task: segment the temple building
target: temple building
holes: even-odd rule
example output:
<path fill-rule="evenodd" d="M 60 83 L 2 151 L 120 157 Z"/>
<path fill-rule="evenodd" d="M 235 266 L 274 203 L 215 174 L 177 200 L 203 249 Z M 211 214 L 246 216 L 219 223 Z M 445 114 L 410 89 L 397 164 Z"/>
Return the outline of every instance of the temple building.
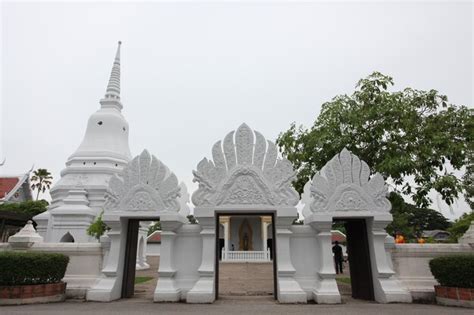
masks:
<path fill-rule="evenodd" d="M 115 58 L 104 98 L 100 100 L 100 109 L 90 116 L 84 138 L 78 149 L 67 159 L 66 168 L 61 171 L 61 179 L 52 187 L 51 192 L 52 201 L 48 211 L 39 215 L 34 218 L 38 225 L 38 232 L 49 242 L 87 242 L 96 241 L 86 233 L 87 228 L 102 211 L 105 200 L 105 194 L 110 177 L 120 172 L 131 158 L 128 139 L 129 131 L 129 126 L 121 111 L 123 107 L 120 98 L 120 48 L 121 42 L 119 42 Z"/>
<path fill-rule="evenodd" d="M 250 216 L 233 216 L 221 216 L 219 219 L 219 235 L 220 257 L 221 261 L 228 262 L 238 261 L 245 262 L 270 261 L 272 256 L 272 221 L 271 216 L 260 216 L 256 215 Z"/>

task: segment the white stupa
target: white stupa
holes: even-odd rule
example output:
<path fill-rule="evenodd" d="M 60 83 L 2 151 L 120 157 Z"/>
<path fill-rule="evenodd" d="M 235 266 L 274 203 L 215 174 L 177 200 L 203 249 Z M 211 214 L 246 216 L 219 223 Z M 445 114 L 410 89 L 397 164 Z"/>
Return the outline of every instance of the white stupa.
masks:
<path fill-rule="evenodd" d="M 61 179 L 55 184 L 51 190 L 52 201 L 48 211 L 35 217 L 38 231 L 48 242 L 72 241 L 77 242 L 84 242 L 95 241 L 85 232 L 97 215 L 101 213 L 105 201 L 104 196 L 111 176 L 121 171 L 131 158 L 128 140 L 129 130 L 128 124 L 121 112 L 123 107 L 120 98 L 120 48 L 121 42 L 119 42 L 109 81 L 104 98 L 100 100 L 101 108 L 90 116 L 84 138 L 78 149 L 67 159 L 66 168 L 61 171 Z"/>

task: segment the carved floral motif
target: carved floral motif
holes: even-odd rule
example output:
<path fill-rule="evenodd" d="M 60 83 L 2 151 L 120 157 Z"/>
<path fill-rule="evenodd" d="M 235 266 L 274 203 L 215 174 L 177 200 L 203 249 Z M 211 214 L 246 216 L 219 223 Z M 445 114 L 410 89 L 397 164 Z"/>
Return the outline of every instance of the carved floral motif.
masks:
<path fill-rule="evenodd" d="M 178 198 L 180 195 L 180 189 L 176 176 L 160 161 L 154 156 L 150 155 L 148 151 L 144 150 L 140 155 L 136 157 L 125 166 L 120 175 L 114 175 L 109 182 L 109 188 L 106 194 L 106 202 L 104 207 L 106 211 L 179 211 L 180 208 Z"/>
<path fill-rule="evenodd" d="M 311 182 L 310 194 L 311 198 L 304 203 L 310 202 L 310 206 L 303 209 L 303 214 L 307 216 L 310 212 L 331 211 L 348 211 L 352 210 L 369 211 L 382 211 L 386 212 L 390 211 L 391 205 L 386 197 L 387 193 L 387 188 L 383 178 L 378 172 L 370 178 L 370 170 L 367 164 L 345 148 L 340 153 L 333 157 L 319 172 L 315 174 Z M 304 187 L 307 195 L 308 184 Z"/>
<path fill-rule="evenodd" d="M 212 148 L 213 160 L 204 159 L 197 165 L 197 170 L 193 171 L 194 181 L 199 183 L 199 189 L 192 194 L 192 200 L 195 206 L 212 206 L 229 204 L 256 205 L 284 205 L 295 206 L 299 200 L 299 195 L 293 188 L 291 183 L 295 176 L 291 163 L 283 158 L 278 158 L 278 151 L 274 143 L 266 140 L 261 134 L 249 128 L 246 124 L 242 124 L 236 131 L 232 131 L 224 138 L 223 142 L 219 141 Z"/>

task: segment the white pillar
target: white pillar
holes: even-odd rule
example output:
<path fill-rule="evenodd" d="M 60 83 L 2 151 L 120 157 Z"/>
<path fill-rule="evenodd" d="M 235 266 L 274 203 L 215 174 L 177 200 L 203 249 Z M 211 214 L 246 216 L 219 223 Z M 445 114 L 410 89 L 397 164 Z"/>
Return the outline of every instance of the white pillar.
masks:
<path fill-rule="evenodd" d="M 224 230 L 224 251 L 223 260 L 227 260 L 227 254 L 229 250 L 229 222 L 225 222 L 224 224 L 223 222 Z"/>
<path fill-rule="evenodd" d="M 178 302 L 181 298 L 181 289 L 177 286 L 175 277 L 176 271 L 173 254 L 175 239 L 177 235 L 176 231 L 184 223 L 176 220 L 165 220 L 162 216 L 161 221 L 162 232 L 161 233 L 161 245 L 160 260 L 158 272 L 159 275 L 157 285 L 154 294 L 154 302 Z"/>
<path fill-rule="evenodd" d="M 202 240 L 202 257 L 201 264 L 198 270 L 199 276 L 199 280 L 194 285 L 192 289 L 188 291 L 186 298 L 187 303 L 212 303 L 215 299 L 214 283 L 215 273 L 214 263 L 215 255 L 215 241 L 216 233 L 215 220 L 213 216 L 204 217 L 197 216 L 202 229 L 200 233 Z"/>
<path fill-rule="evenodd" d="M 332 250 L 332 235 L 331 231 L 332 223 L 332 217 L 328 216 L 329 217 L 316 221 L 312 221 L 310 224 L 315 231 L 315 238 L 320 249 L 319 254 L 319 262 L 318 279 L 313 290 L 313 297 L 317 304 L 336 304 L 341 303 L 341 296 L 335 279 L 336 275 Z"/>
<path fill-rule="evenodd" d="M 278 289 L 278 301 L 281 303 L 307 303 L 307 294 L 302 289 L 294 277 L 296 271 L 291 261 L 290 240 L 292 232 L 290 229 L 294 217 L 278 217 L 274 223 L 276 228 L 276 235 L 272 235 L 276 238 L 277 249 L 276 252 L 277 265 Z"/>
<path fill-rule="evenodd" d="M 262 233 L 262 251 L 266 251 L 267 247 L 267 241 L 268 237 L 267 232 L 268 223 L 264 221 L 264 220 L 263 216 L 261 219 Z"/>

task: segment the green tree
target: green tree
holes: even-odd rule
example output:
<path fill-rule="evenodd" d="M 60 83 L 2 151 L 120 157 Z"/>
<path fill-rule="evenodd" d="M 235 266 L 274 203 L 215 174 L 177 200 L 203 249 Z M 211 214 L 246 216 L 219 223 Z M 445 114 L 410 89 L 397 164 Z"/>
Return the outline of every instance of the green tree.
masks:
<path fill-rule="evenodd" d="M 53 178 L 48 170 L 39 168 L 33 172 L 33 175 L 30 180 L 31 180 L 31 186 L 32 190 L 33 190 L 37 189 L 37 193 L 36 200 L 38 200 L 40 192 L 44 193 L 47 189 L 49 190 L 52 183 Z"/>
<path fill-rule="evenodd" d="M 152 234 L 154 232 L 158 230 L 161 230 L 161 223 L 162 222 L 158 221 L 153 224 L 154 225 L 149 226 L 149 228 L 147 234 L 148 236 Z"/>
<path fill-rule="evenodd" d="M 89 226 L 87 230 L 87 234 L 94 237 L 98 240 L 99 240 L 102 235 L 107 231 L 110 229 L 103 221 L 102 218 L 103 214 L 103 210 L 100 215 L 96 217 L 95 221 Z"/>
<path fill-rule="evenodd" d="M 464 235 L 464 234 L 468 229 L 472 221 L 474 221 L 474 212 L 469 212 L 471 213 L 464 213 L 461 217 L 456 220 L 448 230 L 451 234 L 451 237 L 450 237 L 452 241 L 457 242 L 460 237 Z"/>
<path fill-rule="evenodd" d="M 469 193 L 469 178 L 460 178 L 451 171 L 472 167 L 473 138 L 474 132 L 473 110 L 466 107 L 448 104 L 448 98 L 434 90 L 424 91 L 408 88 L 401 91 L 392 92 L 388 90 L 393 84 L 392 78 L 376 72 L 359 81 L 353 95 L 341 95 L 322 105 L 322 111 L 311 128 L 298 127 L 293 123 L 288 130 L 279 135 L 277 142 L 282 152 L 293 164 L 298 173 L 294 186 L 301 194 L 305 183 L 333 157 L 345 147 L 367 162 L 372 172 L 380 172 L 387 179 L 394 183 L 395 190 L 410 197 L 418 207 L 426 208 L 433 202 L 427 195 L 432 190 L 437 191 L 449 206 L 460 194 L 464 194 L 466 199 L 473 200 Z"/>
<path fill-rule="evenodd" d="M 39 200 L 35 201 L 29 200 L 29 201 L 10 203 L 6 203 L 0 204 L 0 211 L 14 212 L 28 215 L 32 218 L 37 215 L 47 210 L 49 203 L 45 200 Z"/>
<path fill-rule="evenodd" d="M 418 238 L 422 236 L 423 231 L 428 230 L 446 230 L 451 226 L 450 222 L 440 213 L 438 211 L 428 208 L 420 208 L 405 202 L 402 196 L 392 191 L 389 196 L 392 206 L 391 212 L 393 216 L 393 220 L 387 227 L 387 232 L 394 236 L 396 232 L 400 233 L 410 240 Z"/>

